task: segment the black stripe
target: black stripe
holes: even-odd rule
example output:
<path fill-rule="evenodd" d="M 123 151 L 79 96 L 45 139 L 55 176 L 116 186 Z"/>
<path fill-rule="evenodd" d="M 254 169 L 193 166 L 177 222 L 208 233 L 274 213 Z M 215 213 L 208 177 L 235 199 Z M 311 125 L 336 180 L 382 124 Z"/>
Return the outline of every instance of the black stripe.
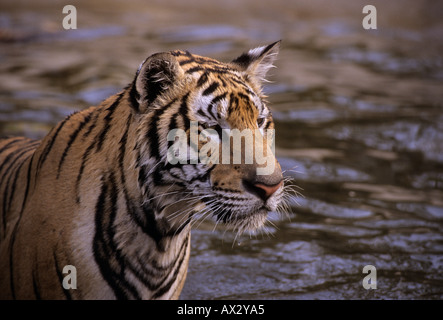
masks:
<path fill-rule="evenodd" d="M 61 270 L 60 269 L 55 252 L 55 248 L 54 247 L 53 252 L 54 266 L 58 277 L 61 288 L 67 300 L 72 300 L 72 298 L 71 294 L 69 290 L 64 288 L 63 285 L 63 280 L 64 276 Z"/>
<path fill-rule="evenodd" d="M 170 53 L 170 54 L 176 57 L 181 56 L 186 54 L 182 51 L 176 50 L 171 52 Z"/>
<path fill-rule="evenodd" d="M 197 67 L 190 68 L 190 69 L 185 72 L 187 73 L 192 73 L 204 70 L 201 66 L 195 66 Z"/>
<path fill-rule="evenodd" d="M 126 151 L 126 147 L 129 130 L 130 124 L 132 119 L 132 115 L 130 114 L 126 122 L 126 128 L 124 133 L 121 139 L 120 138 L 119 156 L 118 161 L 119 165 L 119 169 L 122 188 L 121 188 L 124 192 L 125 199 L 126 203 L 127 212 L 136 214 L 135 213 L 133 207 L 132 209 L 132 205 L 130 202 L 128 192 L 126 186 L 126 181 L 124 161 Z"/>
<path fill-rule="evenodd" d="M 191 63 L 195 62 L 195 59 L 194 58 L 190 58 L 190 59 L 180 61 L 179 63 L 180 65 L 181 66 Z"/>
<path fill-rule="evenodd" d="M 12 145 L 16 143 L 25 139 L 24 137 L 17 137 L 13 138 L 10 138 L 13 140 L 9 142 L 0 149 L 0 154 L 2 153 L 11 147 L 12 147 Z"/>
<path fill-rule="evenodd" d="M 98 134 L 96 142 L 96 152 L 102 151 L 101 150 L 107 134 L 110 130 L 109 131 L 110 122 L 112 121 L 114 112 L 120 103 L 120 101 L 124 93 L 125 92 L 120 92 L 122 93 L 118 94 L 116 100 L 106 109 L 108 112 L 104 118 L 104 123 L 102 123 L 102 129 L 100 133 Z"/>
<path fill-rule="evenodd" d="M 108 181 L 103 181 L 101 191 L 96 204 L 95 221 L 95 233 L 93 245 L 93 251 L 95 260 L 99 267 L 101 273 L 104 279 L 112 289 L 117 299 L 128 299 L 130 298 L 141 299 L 135 287 L 128 282 L 125 278 L 125 262 L 122 257 L 120 251 L 114 242 L 114 237 L 115 233 L 113 224 L 117 213 L 117 188 L 114 176 L 111 174 Z"/>
<path fill-rule="evenodd" d="M 245 84 L 243 80 L 239 79 L 238 78 L 238 77 L 233 75 L 233 76 L 229 78 L 230 81 L 235 83 L 246 89 L 246 91 L 250 91 L 250 90 L 246 84 Z"/>
<path fill-rule="evenodd" d="M 160 115 L 164 112 L 163 109 L 157 109 L 154 113 L 152 117 L 150 122 L 150 126 L 147 132 L 146 138 L 149 140 L 150 157 L 158 159 L 160 158 L 159 149 L 159 143 L 160 145 L 159 139 L 157 124 L 160 118 Z"/>
<path fill-rule="evenodd" d="M 208 111 L 211 116 L 215 121 L 216 119 L 217 121 L 218 117 L 217 113 L 214 112 L 214 108 L 218 107 L 215 105 L 217 104 L 213 104 L 211 103 L 208 108 Z"/>
<path fill-rule="evenodd" d="M 88 128 L 84 133 L 82 137 L 82 140 L 89 136 L 89 135 L 95 127 L 96 127 L 98 118 L 100 114 L 100 112 L 96 110 L 90 113 L 93 114 L 92 121 L 91 119 L 90 124 Z"/>
<path fill-rule="evenodd" d="M 59 125 L 56 130 L 54 134 L 46 145 L 38 160 L 37 168 L 36 172 L 38 172 L 44 163 L 53 146 L 56 139 L 59 133 L 63 127 L 70 118 L 70 117 L 74 115 L 76 113 L 73 113 L 63 120 Z"/>
<path fill-rule="evenodd" d="M 80 204 L 80 198 L 79 191 L 80 183 L 86 163 L 89 159 L 90 154 L 95 146 L 97 152 L 101 150 L 103 145 L 106 134 L 109 130 L 109 124 L 112 119 L 113 114 L 119 103 L 124 93 L 125 92 L 121 92 L 118 96 L 116 100 L 106 109 L 108 112 L 104 119 L 106 123 L 102 124 L 101 132 L 97 134 L 96 138 L 92 140 L 92 142 L 83 154 L 79 172 L 76 179 L 76 195 L 77 193 L 76 202 Z M 96 109 L 98 110 L 94 110 L 97 114 L 92 121 L 91 125 L 88 130 L 83 137 L 91 131 L 93 126 L 96 124 L 100 110 Z"/>
<path fill-rule="evenodd" d="M 214 97 L 210 103 L 211 105 L 215 105 L 216 104 L 226 97 L 227 95 L 226 91 L 225 93 L 222 94 L 218 96 Z"/>
<path fill-rule="evenodd" d="M 19 174 L 21 173 L 21 169 L 25 161 L 23 161 L 17 169 L 15 174 L 14 179 L 12 186 L 11 192 L 8 201 L 8 207 L 7 209 L 3 211 L 3 228 L 6 233 L 6 212 L 9 212 L 11 208 L 12 201 L 15 194 L 16 185 L 18 178 Z M 3 200 L 6 201 L 6 199 Z"/>
<path fill-rule="evenodd" d="M 177 126 L 177 119 L 178 115 L 176 113 L 175 115 L 171 115 L 171 120 L 169 124 L 169 128 L 168 132 L 172 132 L 172 130 L 178 129 Z M 168 150 L 174 143 L 174 141 L 170 140 L 172 141 L 168 141 Z"/>
<path fill-rule="evenodd" d="M 239 92 L 237 93 L 239 97 L 247 101 L 248 102 L 250 102 L 250 100 L 249 96 L 246 95 L 241 92 Z"/>
<path fill-rule="evenodd" d="M 157 125 L 160 118 L 163 113 L 167 111 L 169 107 L 173 105 L 175 103 L 176 99 L 174 99 L 167 105 L 165 107 L 156 109 L 153 114 L 151 119 L 149 128 L 147 132 L 146 137 L 150 143 L 149 145 L 150 147 L 150 156 L 154 158 L 158 159 L 160 154 L 159 151 L 159 144 L 160 144 Z"/>
<path fill-rule="evenodd" d="M 139 112 L 139 104 L 138 100 L 140 99 L 140 95 L 136 89 L 136 81 L 137 77 L 135 77 L 131 86 L 131 88 L 129 92 L 129 97 L 128 99 L 133 109 L 137 112 Z"/>
<path fill-rule="evenodd" d="M 131 202 L 129 197 L 128 190 L 126 187 L 126 178 L 124 170 L 124 157 L 126 150 L 127 139 L 129 128 L 129 123 L 124 135 L 121 140 L 119 164 L 121 172 L 121 179 L 122 189 L 124 193 L 125 200 L 126 210 L 131 216 L 137 224 L 142 225 L 143 215 L 139 214 L 141 210 L 135 205 Z M 140 167 L 139 166 L 141 156 L 139 151 L 137 157 L 136 164 L 136 168 Z M 136 149 L 136 145 L 133 149 L 134 153 Z M 129 122 L 131 120 L 128 120 L 128 124 Z M 129 117 L 132 119 L 132 116 Z"/>
<path fill-rule="evenodd" d="M 111 253 L 107 247 L 109 240 L 104 238 L 105 236 L 104 223 L 106 208 L 106 199 L 108 191 L 108 184 L 103 181 L 101 191 L 96 204 L 95 215 L 95 233 L 93 245 L 93 251 L 95 260 L 99 267 L 101 273 L 104 279 L 112 289 L 117 299 L 127 299 L 128 297 L 124 291 L 115 281 L 115 271 L 113 270 L 109 260 L 109 256 Z"/>
<path fill-rule="evenodd" d="M 229 74 L 234 75 L 233 72 L 234 70 L 227 67 L 219 66 L 214 65 L 213 67 L 208 67 L 196 66 L 191 68 L 186 71 L 186 73 L 191 73 L 198 72 L 204 70 L 206 71 L 204 72 L 210 72 L 218 74 Z"/>
<path fill-rule="evenodd" d="M 115 228 L 114 224 L 117 213 L 117 207 L 118 193 L 117 184 L 113 173 L 111 173 L 109 177 L 110 191 L 109 195 L 110 203 L 110 208 L 108 208 L 109 216 L 109 222 L 106 231 L 106 237 L 108 240 L 108 248 L 119 266 L 120 267 L 113 271 L 118 271 L 114 276 L 114 282 L 117 282 L 121 289 L 125 291 L 125 293 L 128 297 L 141 300 L 141 298 L 136 288 L 125 279 L 125 274 L 126 262 L 123 256 L 121 250 L 117 246 L 114 240 L 115 234 Z"/>
<path fill-rule="evenodd" d="M 2 170 L 4 166 L 8 164 L 12 166 L 14 157 L 17 153 L 21 151 L 21 149 L 17 149 L 8 154 L 8 155 L 3 161 L 0 165 L 0 172 L 1 174 L 3 170 Z M 0 177 L 0 181 L 4 181 L 5 177 L 5 175 L 9 172 L 6 169 Z M 10 163 L 11 161 L 12 163 Z"/>
<path fill-rule="evenodd" d="M 23 146 L 16 149 L 10 153 L 6 157 L 0 165 L 0 174 L 5 166 L 5 165 L 9 164 L 8 169 L 4 171 L 2 176 L 0 177 L 0 181 L 4 181 L 5 177 L 6 174 L 9 173 L 9 169 L 14 163 L 14 157 L 23 150 Z"/>
<path fill-rule="evenodd" d="M 249 94 L 253 96 L 256 96 L 256 94 L 248 87 L 246 83 L 242 82 L 244 81 L 240 79 L 235 75 L 232 76 L 234 77 L 230 77 L 229 80 L 234 86 L 238 85 Z"/>
<path fill-rule="evenodd" d="M 21 158 L 22 156 L 28 152 L 32 151 L 32 148 L 35 148 L 35 146 L 31 146 L 31 147 L 28 146 L 27 148 L 21 149 L 21 151 L 11 163 L 5 171 L 5 173 L 10 173 L 7 180 L 4 190 L 3 199 L 3 215 L 5 216 L 7 211 L 6 206 L 7 208 L 7 204 L 8 192 L 11 187 L 12 189 L 11 180 L 13 176 L 14 176 L 15 180 L 14 181 L 14 189 L 15 187 L 15 182 L 17 178 L 17 176 L 24 162 Z M 12 168 L 13 165 L 17 165 L 14 169 L 16 170 L 15 175 L 14 175 L 14 171 Z M 4 182 L 3 178 L 6 179 L 6 177 L 1 177 Z"/>
<path fill-rule="evenodd" d="M 227 86 L 227 84 L 225 80 L 219 75 L 218 74 L 218 79 L 219 79 L 222 85 L 222 86 L 226 88 Z"/>
<path fill-rule="evenodd" d="M 17 230 L 21 220 L 23 213 L 24 208 L 26 203 L 29 190 L 31 170 L 34 158 L 35 153 L 33 153 L 31 157 L 31 161 L 30 161 L 27 174 L 26 187 L 21 209 L 17 220 L 12 233 L 9 249 L 9 255 L 10 261 L 9 259 L 10 275 L 10 285 L 12 298 L 15 300 L 16 299 L 15 292 L 13 272 L 14 269 L 13 264 L 13 251 L 15 242 L 15 238 L 17 234 Z"/>
<path fill-rule="evenodd" d="M 270 120 L 268 116 L 267 121 L 267 122 L 265 126 L 265 130 L 268 130 L 273 123 L 272 118 Z"/>
<path fill-rule="evenodd" d="M 155 214 L 151 207 L 147 204 L 143 206 L 143 211 L 146 218 L 146 223 L 142 230 L 143 230 L 143 232 L 150 236 L 156 243 L 157 250 L 161 252 L 165 252 L 164 242 L 162 241 L 165 235 L 166 231 L 166 230 L 162 229 L 160 224 L 158 224 L 156 219 Z"/>
<path fill-rule="evenodd" d="M 215 108 L 213 107 L 217 107 L 217 103 L 218 103 L 222 100 L 227 96 L 227 94 L 226 92 L 222 94 L 213 98 L 209 105 L 208 110 L 213 119 L 217 120 L 218 117 L 217 116 L 213 109 Z"/>
<path fill-rule="evenodd" d="M 20 148 L 15 150 L 9 154 L 8 155 L 0 166 L 0 174 L 2 171 L 3 167 L 7 164 L 9 164 L 7 168 L 4 171 L 1 177 L 0 176 L 0 181 L 5 181 L 6 177 L 6 174 L 11 173 L 10 168 L 11 170 L 12 166 L 18 162 L 21 156 L 32 149 L 35 149 L 38 144 L 38 142 L 33 142 L 33 143 L 26 145 L 25 145 Z"/>
<path fill-rule="evenodd" d="M 154 294 L 152 298 L 155 299 L 160 297 L 170 290 L 171 286 L 177 281 L 177 277 L 183 262 L 186 256 L 186 249 L 187 245 L 182 248 L 184 249 L 183 254 L 181 251 L 180 254 L 180 261 L 178 262 L 174 273 L 170 280 L 161 288 Z M 187 244 L 189 240 L 189 235 L 188 233 L 186 240 L 183 242 Z"/>
<path fill-rule="evenodd" d="M 238 110 L 239 108 L 239 101 L 238 97 L 236 97 L 232 92 L 230 95 L 230 108 L 231 112 L 234 111 Z"/>
<path fill-rule="evenodd" d="M 219 86 L 219 83 L 217 82 L 213 82 L 210 86 L 203 91 L 202 95 L 205 96 L 212 94 Z"/>
<path fill-rule="evenodd" d="M 119 168 L 121 175 L 122 183 L 125 188 L 125 186 L 126 181 L 124 171 L 124 159 L 126 151 L 126 147 L 129 130 L 130 125 L 132 120 L 132 117 L 130 113 L 126 122 L 126 128 L 123 135 L 120 140 L 119 143 L 120 144 L 119 149 L 119 159 L 118 157 Z"/>
<path fill-rule="evenodd" d="M 199 79 L 197 83 L 196 88 L 200 88 L 203 85 L 208 81 L 208 72 L 204 72 Z"/>
<path fill-rule="evenodd" d="M 197 110 L 197 113 L 203 117 L 209 117 L 208 113 L 207 115 L 201 108 Z"/>
<path fill-rule="evenodd" d="M 78 203 L 80 203 L 80 198 L 79 191 L 80 183 L 83 173 L 86 162 L 89 158 L 89 155 L 95 145 L 95 139 L 89 146 L 83 154 L 82 159 L 82 161 L 80 167 L 79 172 L 76 179 L 76 192 L 77 196 L 76 201 Z"/>
<path fill-rule="evenodd" d="M 183 119 L 184 131 L 186 132 L 188 131 L 190 127 L 190 123 L 188 113 L 189 109 L 188 106 L 188 102 L 189 92 L 184 96 L 183 96 L 181 104 L 179 109 L 179 113 L 182 117 Z"/>
<path fill-rule="evenodd" d="M 58 179 L 60 175 L 61 169 L 65 159 L 66 155 L 67 155 L 70 148 L 76 139 L 80 131 L 82 130 L 86 123 L 88 123 L 91 117 L 91 114 L 87 114 L 77 128 L 70 136 L 70 138 L 64 150 L 60 160 L 59 163 L 56 179 Z"/>
<path fill-rule="evenodd" d="M 205 57 L 193 56 L 196 62 L 200 63 L 201 64 L 207 64 L 211 65 L 215 67 L 222 68 L 226 68 L 226 66 L 218 61 L 210 58 Z"/>

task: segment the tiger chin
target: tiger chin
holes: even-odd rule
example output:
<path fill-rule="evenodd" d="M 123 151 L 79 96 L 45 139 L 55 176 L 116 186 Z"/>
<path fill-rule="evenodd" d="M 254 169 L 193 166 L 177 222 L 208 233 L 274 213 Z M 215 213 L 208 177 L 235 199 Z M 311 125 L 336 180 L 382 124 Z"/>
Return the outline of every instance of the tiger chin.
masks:
<path fill-rule="evenodd" d="M 282 201 L 284 188 L 281 168 L 270 149 L 264 133 L 274 128 L 272 116 L 262 92 L 262 84 L 278 53 L 280 42 L 250 50 L 228 63 L 192 54 L 186 51 L 175 51 L 153 54 L 141 64 L 132 82 L 121 92 L 105 100 L 101 104 L 70 115 L 53 128 L 41 142 L 22 137 L 3 138 L 0 142 L 0 299 L 177 299 L 184 285 L 190 253 L 190 229 L 196 217 L 212 217 L 218 222 L 230 225 L 239 232 L 261 228 L 265 222 L 269 211 L 275 211 Z M 171 130 L 180 129 L 187 135 L 192 135 L 191 124 L 197 124 L 197 132 L 210 132 L 205 141 L 215 141 L 228 129 L 251 130 L 254 148 L 267 154 L 267 165 L 272 164 L 272 170 L 266 174 L 257 174 L 266 165 L 257 161 L 237 163 L 217 160 L 218 151 L 228 152 L 226 159 L 232 160 L 237 152 L 246 160 L 247 152 L 234 146 L 224 150 L 221 142 L 208 153 L 212 161 L 200 162 L 168 162 L 168 154 L 175 142 L 167 137 Z M 64 266 L 74 266 L 77 274 L 76 289 L 64 289 Z M 188 151 L 202 149 L 204 140 L 186 147 Z"/>

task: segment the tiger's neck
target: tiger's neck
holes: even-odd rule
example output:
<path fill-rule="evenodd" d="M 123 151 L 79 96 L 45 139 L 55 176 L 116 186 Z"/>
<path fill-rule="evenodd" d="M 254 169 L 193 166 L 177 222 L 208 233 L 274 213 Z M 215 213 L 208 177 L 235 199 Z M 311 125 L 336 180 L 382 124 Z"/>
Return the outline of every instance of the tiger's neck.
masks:
<path fill-rule="evenodd" d="M 140 186 L 140 177 L 146 175 L 153 168 L 146 165 L 142 167 L 137 163 L 140 157 L 135 150 L 140 133 L 139 120 L 134 118 L 140 116 L 133 113 L 129 106 L 115 103 L 106 105 L 106 101 L 103 106 L 96 110 L 107 126 L 106 131 L 97 130 L 91 133 L 90 145 L 89 149 L 103 153 L 107 160 L 99 171 L 92 160 L 85 162 L 83 173 L 79 185 L 80 189 L 78 197 L 80 203 L 87 193 L 99 193 L 94 205 L 95 232 L 93 240 L 94 258 L 103 277 L 111 288 L 118 299 L 178 298 L 185 279 L 190 251 L 190 227 L 186 221 L 177 225 L 167 219 L 168 210 L 175 210 L 157 200 L 148 199 L 150 185 Z M 129 94 L 126 90 L 117 100 L 127 99 Z M 99 172 L 100 176 L 90 177 L 85 172 Z"/>

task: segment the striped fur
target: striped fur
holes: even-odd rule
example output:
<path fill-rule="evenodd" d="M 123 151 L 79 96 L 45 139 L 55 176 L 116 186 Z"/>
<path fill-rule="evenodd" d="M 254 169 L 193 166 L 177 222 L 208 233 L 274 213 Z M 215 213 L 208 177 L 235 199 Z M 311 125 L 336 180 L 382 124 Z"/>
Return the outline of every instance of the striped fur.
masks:
<path fill-rule="evenodd" d="M 166 159 L 167 150 L 171 144 L 166 137 L 170 129 L 181 128 L 189 133 L 190 121 L 198 121 L 202 128 L 273 129 L 272 117 L 261 92 L 261 82 L 278 51 L 279 42 L 252 50 L 228 64 L 180 50 L 152 55 L 140 67 L 132 83 L 121 92 L 107 99 L 100 105 L 73 114 L 62 121 L 40 142 L 21 137 L 0 139 L 0 299 L 177 299 L 185 281 L 190 251 L 190 229 L 195 217 L 211 215 L 218 221 L 230 224 L 240 232 L 263 226 L 268 210 L 276 210 L 282 197 L 283 185 L 266 200 L 254 185 L 275 185 L 281 182 L 281 172 L 278 162 L 274 174 L 257 178 L 253 171 L 260 165 L 200 164 L 170 164 Z M 64 265 L 74 265 L 77 270 L 77 289 L 65 290 L 62 285 Z"/>

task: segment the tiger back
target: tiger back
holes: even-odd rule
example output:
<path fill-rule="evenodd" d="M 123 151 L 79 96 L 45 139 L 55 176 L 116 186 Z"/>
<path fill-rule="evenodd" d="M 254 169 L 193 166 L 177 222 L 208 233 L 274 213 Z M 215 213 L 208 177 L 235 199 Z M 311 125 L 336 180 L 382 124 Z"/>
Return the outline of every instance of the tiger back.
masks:
<path fill-rule="evenodd" d="M 219 222 L 228 224 L 239 232 L 260 228 L 266 221 L 268 212 L 277 210 L 285 193 L 281 169 L 270 149 L 265 132 L 274 128 L 271 114 L 262 91 L 262 83 L 278 52 L 279 42 L 250 50 L 227 64 L 184 51 L 175 51 L 151 55 L 142 63 L 133 80 L 123 91 L 105 100 L 101 104 L 70 115 L 53 128 L 41 142 L 21 137 L 0 139 L 0 299 L 178 299 L 185 281 L 190 253 L 190 230 L 195 217 L 210 216 Z M 177 128 L 188 137 L 192 136 L 193 124 L 197 133 L 210 132 L 205 141 L 218 141 L 217 149 L 212 149 L 212 155 L 224 151 L 221 141 L 222 133 L 229 129 L 250 130 L 254 148 L 267 154 L 267 164 L 256 161 L 235 163 L 218 160 L 213 155 L 210 162 L 170 161 L 171 149 L 175 141 L 168 136 Z M 76 289 L 66 289 L 63 283 L 65 266 L 74 266 L 77 274 Z M 232 160 L 237 150 L 243 160 L 246 152 L 231 145 L 227 159 Z M 202 141 L 194 145 L 188 141 L 187 148 L 199 151 L 204 147 Z M 266 174 L 256 174 L 270 163 L 272 170 Z"/>

